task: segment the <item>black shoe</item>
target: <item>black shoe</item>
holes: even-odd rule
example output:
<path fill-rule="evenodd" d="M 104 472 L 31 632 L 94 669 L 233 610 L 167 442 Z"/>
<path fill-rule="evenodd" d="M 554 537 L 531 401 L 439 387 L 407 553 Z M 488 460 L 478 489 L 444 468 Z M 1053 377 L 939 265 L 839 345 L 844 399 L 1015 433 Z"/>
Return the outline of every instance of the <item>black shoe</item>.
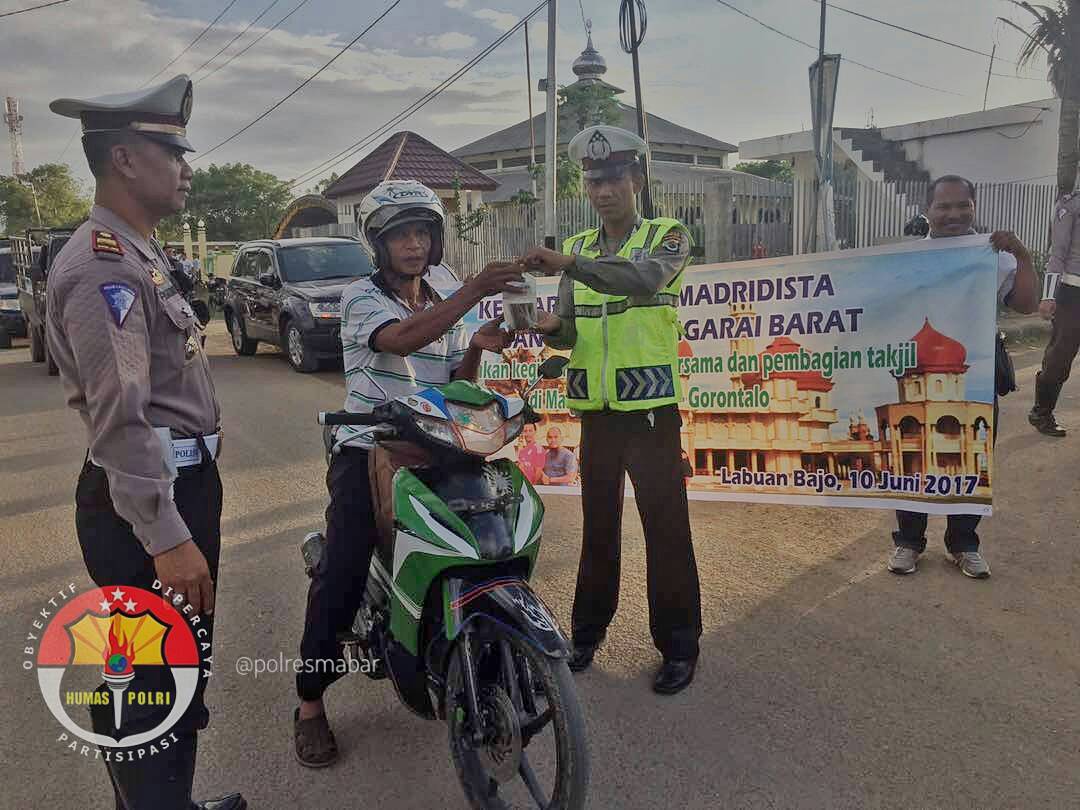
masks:
<path fill-rule="evenodd" d="M 1034 409 L 1029 414 L 1029 422 L 1042 434 L 1054 437 L 1065 437 L 1067 434 L 1065 428 L 1057 423 L 1055 418 L 1052 412 L 1041 412 Z"/>
<path fill-rule="evenodd" d="M 569 669 L 573 672 L 580 672 L 586 670 L 592 663 L 598 644 L 574 644 L 572 654 L 568 662 Z"/>
<path fill-rule="evenodd" d="M 697 658 L 684 660 L 665 659 L 654 680 L 653 690 L 660 694 L 670 695 L 680 692 L 692 682 L 695 673 Z"/>
<path fill-rule="evenodd" d="M 238 793 L 234 793 L 223 797 L 193 804 L 194 810 L 247 810 L 248 805 L 245 799 Z"/>

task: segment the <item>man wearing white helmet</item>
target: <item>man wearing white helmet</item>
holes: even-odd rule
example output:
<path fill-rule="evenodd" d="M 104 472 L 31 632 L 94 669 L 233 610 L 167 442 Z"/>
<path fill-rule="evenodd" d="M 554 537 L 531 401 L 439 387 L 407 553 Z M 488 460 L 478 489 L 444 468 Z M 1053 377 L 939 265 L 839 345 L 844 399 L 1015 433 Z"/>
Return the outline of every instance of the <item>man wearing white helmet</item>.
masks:
<path fill-rule="evenodd" d="M 445 214 L 437 194 L 416 181 L 390 181 L 375 187 L 360 205 L 360 232 L 373 253 L 376 273 L 352 284 L 343 292 L 341 333 L 347 392 L 344 406 L 347 411 L 368 413 L 377 405 L 416 390 L 458 379 L 475 379 L 483 349 L 498 352 L 509 345 L 510 335 L 499 328 L 499 321 L 488 322 L 470 338 L 460 318 L 485 297 L 506 291 L 522 280 L 522 265 L 495 261 L 446 299 L 425 278 L 433 268 L 441 268 Z M 327 509 L 326 548 L 310 584 L 301 654 L 306 664 L 297 674 L 297 690 L 301 702 L 294 716 L 295 751 L 300 763 L 310 767 L 328 766 L 337 756 L 337 747 L 324 712 L 323 692 L 346 668 L 325 666 L 325 661 L 342 658 L 337 634 L 349 631 L 362 599 L 377 533 L 368 469 L 371 428 L 339 427 L 326 480 L 331 499 Z"/>
<path fill-rule="evenodd" d="M 680 439 L 678 355 L 679 322 L 677 309 L 683 269 L 689 261 L 690 239 L 685 226 L 671 218 L 641 219 L 634 202 L 645 181 L 639 158 L 647 153 L 647 144 L 635 134 L 614 126 L 593 126 L 576 135 L 567 147 L 570 158 L 582 164 L 586 191 L 603 224 L 566 239 L 562 253 L 538 247 L 523 256 L 524 263 L 561 277 L 557 313 L 543 317 L 537 326 L 553 349 L 573 349 L 567 371 L 567 405 L 582 416 L 581 465 L 583 544 L 572 616 L 573 654 L 569 667 L 576 672 L 588 668 L 615 612 L 618 600 L 622 510 L 625 475 L 630 475 L 645 534 L 651 635 L 664 660 L 652 685 L 657 693 L 672 694 L 683 690 L 694 678 L 701 631 L 699 583 L 692 545 Z"/>

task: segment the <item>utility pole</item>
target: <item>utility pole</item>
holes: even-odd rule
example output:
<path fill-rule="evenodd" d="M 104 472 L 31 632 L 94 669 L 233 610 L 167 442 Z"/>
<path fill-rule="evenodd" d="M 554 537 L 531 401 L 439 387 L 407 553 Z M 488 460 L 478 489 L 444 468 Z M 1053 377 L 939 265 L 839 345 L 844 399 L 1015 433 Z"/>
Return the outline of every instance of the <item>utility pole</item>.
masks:
<path fill-rule="evenodd" d="M 534 200 L 536 197 L 537 187 L 536 178 L 532 171 L 535 164 L 535 130 L 533 116 L 532 96 L 531 67 L 528 25 L 526 20 L 524 27 L 525 48 L 527 80 L 530 145 L 530 151 L 529 170 L 531 182 L 531 193 Z"/>
<path fill-rule="evenodd" d="M 19 101 L 17 97 L 7 96 L 5 102 L 5 108 L 4 121 L 8 127 L 10 139 L 12 162 L 12 173 L 13 177 L 19 177 L 25 173 L 23 162 L 22 138 L 22 125 L 23 117 L 19 112 Z"/>
<path fill-rule="evenodd" d="M 815 145 L 815 151 L 818 161 L 818 170 L 813 205 L 812 234 L 811 244 L 815 253 L 818 249 L 818 221 L 820 214 L 821 185 L 825 178 L 825 164 L 826 158 L 824 152 L 827 148 L 831 153 L 831 131 L 827 135 L 823 135 L 824 123 L 823 119 L 824 105 L 824 73 L 825 69 L 824 54 L 826 23 L 826 0 L 820 0 L 820 17 L 817 96 L 814 114 L 817 124 L 813 129 L 818 142 Z M 824 146 L 820 143 L 825 140 Z"/>
<path fill-rule="evenodd" d="M 546 118 L 545 185 L 544 193 L 545 213 L 545 247 L 555 251 L 557 234 L 556 207 L 556 159 L 558 146 L 556 64 L 557 0 L 548 0 L 548 27 L 546 88 L 547 98 Z"/>
<path fill-rule="evenodd" d="M 629 0 L 623 7 L 628 15 L 629 35 L 630 42 L 622 41 L 623 50 L 631 54 L 634 83 L 638 133 L 641 138 L 648 144 L 649 140 L 648 135 L 646 114 L 644 108 L 641 87 L 638 51 L 640 43 L 637 29 L 636 8 L 636 0 Z M 644 186 L 642 192 L 642 212 L 645 218 L 653 218 L 654 212 L 651 194 L 649 156 L 646 152 L 642 165 L 644 177 Z M 642 30 L 642 39 L 645 34 Z"/>
<path fill-rule="evenodd" d="M 983 111 L 985 111 L 987 106 L 988 95 L 994 58 L 996 51 L 996 43 L 994 43 L 991 52 L 987 76 L 986 87 L 984 93 Z"/>

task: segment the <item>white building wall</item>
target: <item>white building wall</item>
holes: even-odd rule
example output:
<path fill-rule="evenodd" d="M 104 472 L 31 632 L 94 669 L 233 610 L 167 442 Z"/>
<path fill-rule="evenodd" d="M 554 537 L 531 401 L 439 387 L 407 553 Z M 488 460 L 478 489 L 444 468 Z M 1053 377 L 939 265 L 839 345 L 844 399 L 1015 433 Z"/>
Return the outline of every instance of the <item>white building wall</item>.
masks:
<path fill-rule="evenodd" d="M 944 174 L 959 174 L 975 181 L 990 182 L 1051 182 L 1056 171 L 1057 133 L 1060 106 L 1058 99 L 1045 99 L 1011 107 L 882 129 L 883 137 L 903 144 L 906 157 L 920 165 L 934 177 Z"/>

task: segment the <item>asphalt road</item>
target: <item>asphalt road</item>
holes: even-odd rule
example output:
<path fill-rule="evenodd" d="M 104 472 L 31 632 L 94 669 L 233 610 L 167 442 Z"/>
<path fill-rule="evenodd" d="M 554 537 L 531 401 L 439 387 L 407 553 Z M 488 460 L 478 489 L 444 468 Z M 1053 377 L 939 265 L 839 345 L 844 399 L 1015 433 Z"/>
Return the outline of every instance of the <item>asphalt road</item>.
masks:
<path fill-rule="evenodd" d="M 648 685 L 659 660 L 647 636 L 642 529 L 631 509 L 626 520 L 621 609 L 592 670 L 576 678 L 587 715 L 592 762 L 591 808 L 1051 808 L 1080 806 L 1080 631 L 1076 620 L 1080 546 L 1080 431 L 1064 441 L 1040 437 L 1025 422 L 1038 353 L 1028 350 L 1016 356 L 1022 390 L 1003 401 L 994 516 L 983 523 L 983 547 L 994 573 L 990 581 L 969 581 L 943 560 L 942 519 L 931 520 L 930 547 L 916 575 L 900 578 L 885 571 L 892 515 L 883 512 L 693 503 L 691 508 L 704 603 L 703 657 L 695 685 L 677 697 L 655 697 Z M 197 796 L 242 789 L 253 808 L 463 808 L 442 725 L 419 720 L 397 704 L 391 685 L 356 676 L 336 684 L 326 700 L 343 756 L 333 768 L 312 772 L 292 757 L 293 678 L 236 674 L 238 657 L 292 657 L 298 646 L 307 583 L 296 546 L 305 532 L 322 526 L 326 497 L 317 410 L 339 407 L 343 389 L 339 370 L 299 376 L 272 350 L 245 359 L 234 356 L 218 324 L 209 343 L 227 439 L 221 465 L 226 494 L 213 680 L 208 693 L 216 714 L 200 742 Z M 74 535 L 72 491 L 86 445 L 80 421 L 64 407 L 60 383 L 33 365 L 24 343 L 0 354 L 0 535 L 3 543 L 0 614 L 8 652 L 0 657 L 0 705 L 6 736 L 0 808 L 112 808 L 104 767 L 64 749 L 33 677 L 22 670 L 23 639 L 40 607 L 68 583 L 89 587 Z M 567 626 L 580 543 L 580 507 L 576 498 L 550 496 L 536 586 Z M 1071 382 L 1058 411 L 1063 421 L 1080 426 L 1080 381 Z"/>

